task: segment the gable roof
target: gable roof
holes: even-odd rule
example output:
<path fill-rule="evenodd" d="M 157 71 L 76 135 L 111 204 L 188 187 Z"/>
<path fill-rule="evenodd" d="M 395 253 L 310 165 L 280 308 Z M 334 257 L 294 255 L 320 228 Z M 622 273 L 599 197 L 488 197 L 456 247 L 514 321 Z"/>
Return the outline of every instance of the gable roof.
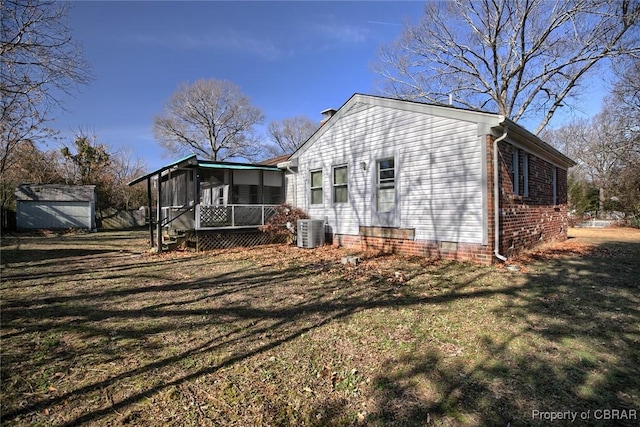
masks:
<path fill-rule="evenodd" d="M 519 143 L 531 148 L 536 152 L 564 167 L 575 166 L 575 162 L 532 133 L 516 123 L 502 115 L 476 110 L 466 109 L 452 106 L 429 104 L 417 101 L 404 100 L 356 93 L 349 98 L 314 134 L 291 155 L 290 159 L 296 158 L 331 128 L 338 121 L 352 110 L 357 109 L 358 105 L 377 106 L 443 117 L 480 124 L 487 134 L 491 133 L 495 136 L 500 136 L 506 129 L 510 138 L 515 137 Z"/>
<path fill-rule="evenodd" d="M 279 156 L 263 160 L 255 163 L 257 165 L 265 165 L 274 166 L 280 163 L 287 161 L 291 155 L 292 154 L 287 154 Z"/>

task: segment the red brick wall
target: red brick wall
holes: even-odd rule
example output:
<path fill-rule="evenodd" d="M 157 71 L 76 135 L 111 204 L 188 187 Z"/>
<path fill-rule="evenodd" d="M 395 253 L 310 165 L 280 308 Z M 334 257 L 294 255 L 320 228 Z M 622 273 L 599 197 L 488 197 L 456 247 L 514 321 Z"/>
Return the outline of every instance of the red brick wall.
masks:
<path fill-rule="evenodd" d="M 500 181 L 500 253 L 508 257 L 524 249 L 530 248 L 542 242 L 554 240 L 563 240 L 567 238 L 568 221 L 567 216 L 567 172 L 560 168 L 555 168 L 557 196 L 555 205 L 553 195 L 553 181 L 554 165 L 532 154 L 519 150 L 519 172 L 518 176 L 519 194 L 514 194 L 511 172 L 513 151 L 517 148 L 503 141 L 499 143 Z M 529 159 L 529 196 L 523 196 L 524 176 L 523 169 L 524 165 L 523 158 L 526 153 Z M 493 222 L 491 220 L 490 229 L 492 235 Z M 493 218 L 492 210 L 489 218 Z"/>
<path fill-rule="evenodd" d="M 469 261 L 484 264 L 491 264 L 492 250 L 490 246 L 484 246 L 480 244 L 429 241 L 387 238 L 364 236 L 342 235 L 335 235 L 333 238 L 333 244 L 350 248 L 356 248 L 362 250 L 372 250 L 387 253 L 395 253 L 441 259 L 465 261 Z"/>

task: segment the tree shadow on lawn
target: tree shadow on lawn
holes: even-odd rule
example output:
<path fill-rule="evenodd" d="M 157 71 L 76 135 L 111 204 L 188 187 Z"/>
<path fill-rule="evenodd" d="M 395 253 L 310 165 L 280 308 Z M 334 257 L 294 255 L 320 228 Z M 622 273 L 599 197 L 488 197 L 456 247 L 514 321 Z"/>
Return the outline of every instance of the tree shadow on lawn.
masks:
<path fill-rule="evenodd" d="M 488 298 L 502 298 L 505 302 L 491 307 L 494 316 L 506 325 L 514 318 L 515 326 L 493 336 L 479 324 L 476 356 L 470 359 L 429 346 L 419 346 L 406 355 L 389 357 L 373 379 L 369 392 L 376 405 L 360 418 L 355 418 L 348 399 L 335 393 L 319 400 L 304 425 L 343 425 L 358 422 L 373 425 L 424 425 L 433 420 L 450 425 L 543 424 L 549 421 L 532 419 L 532 411 L 592 411 L 590 424 L 599 424 L 592 412 L 598 409 L 637 409 L 639 352 L 637 269 L 622 275 L 611 272 L 612 260 L 599 255 L 554 260 L 523 276 L 470 266 L 468 278 L 448 284 L 444 279 L 433 294 L 413 293 L 410 287 L 389 280 L 388 275 L 372 271 L 363 282 L 335 261 L 312 262 L 272 260 L 247 262 L 239 252 L 232 270 L 217 270 L 215 257 L 190 257 L 161 260 L 124 259 L 112 276 L 107 266 L 96 279 L 108 285 L 91 287 L 85 294 L 46 295 L 33 301 L 3 300 L 2 325 L 14 331 L 3 337 L 3 344 L 9 344 L 9 354 L 3 354 L 2 377 L 12 383 L 10 392 L 19 393 L 19 379 L 11 372 L 50 372 L 43 391 L 27 393 L 2 406 L 2 419 L 11 422 L 50 422 L 73 425 L 102 421 L 107 417 L 123 413 L 147 399 L 213 375 L 246 360 L 278 348 L 324 326 L 368 310 L 405 307 L 418 310 L 442 307 L 461 301 L 480 302 Z M 102 373 L 94 378 L 46 390 L 60 372 L 64 377 L 89 366 Z M 43 350 L 42 341 L 19 350 L 14 342 L 21 336 L 52 340 L 44 345 L 46 352 L 22 365 L 21 359 Z M 263 405 L 279 425 L 293 422 L 279 400 Z M 477 284 L 495 273 L 508 284 L 484 287 Z M 455 274 L 455 264 L 446 263 L 432 270 L 436 275 Z M 134 270 L 154 279 L 148 283 L 132 277 L 120 284 Z M 423 273 L 418 267 L 407 273 L 406 281 L 417 280 Z M 127 354 L 144 353 L 132 365 L 127 362 Z M 576 402 L 572 407 L 558 407 L 558 403 Z M 48 413 L 59 414 L 55 420 L 47 417 Z M 109 285 L 109 280 L 117 280 L 118 286 Z M 189 341 L 171 338 L 184 335 Z M 73 335 L 84 342 L 68 340 Z M 638 252 L 637 245 L 626 249 Z"/>
<path fill-rule="evenodd" d="M 20 381 L 10 374 L 18 370 L 54 374 L 39 386 L 45 386 L 57 376 L 78 368 L 80 358 L 89 357 L 97 370 L 106 364 L 122 364 L 124 368 L 81 386 L 69 386 L 70 392 L 42 393 L 24 393 L 34 397 L 3 406 L 3 420 L 39 420 L 42 412 L 61 405 L 67 408 L 93 394 L 117 385 L 124 380 L 145 377 L 154 372 L 177 365 L 196 356 L 214 354 L 217 361 L 201 369 L 172 371 L 168 380 L 160 375 L 154 384 L 100 409 L 86 410 L 68 423 L 77 424 L 98 420 L 158 392 L 216 372 L 258 354 L 268 351 L 333 321 L 370 308 L 420 303 L 420 299 L 406 298 L 399 302 L 394 284 L 389 284 L 386 277 L 373 277 L 370 282 L 357 287 L 340 275 L 331 275 L 330 270 L 336 267 L 336 261 L 301 264 L 298 260 L 287 264 L 267 261 L 253 268 L 237 268 L 180 281 L 168 280 L 154 284 L 140 284 L 134 278 L 120 287 L 92 285 L 85 292 L 38 295 L 26 302 L 14 297 L 3 301 L 2 320 L 3 329 L 11 331 L 3 335 L 5 345 L 3 376 L 13 382 L 12 388 Z M 181 341 L 173 355 L 136 364 L 132 369 L 126 366 L 126 354 L 164 348 L 153 339 L 155 335 L 188 333 L 199 329 L 213 332 L 185 346 Z M 170 270 L 206 268 L 201 256 L 181 259 L 182 266 L 174 260 L 167 261 Z M 107 283 L 113 278 L 106 267 L 95 280 Z M 285 286 L 278 295 L 270 296 L 272 287 Z M 132 269 L 141 269 L 140 261 L 129 260 Z M 164 262 L 150 261 L 147 266 L 153 270 Z M 314 281 L 325 272 L 328 280 Z M 23 338 L 22 347 L 11 341 Z M 140 306 L 129 305 L 142 297 Z M 78 275 L 73 268 L 69 276 Z M 74 335 L 81 343 L 69 338 Z"/>
<path fill-rule="evenodd" d="M 517 329 L 495 336 L 481 335 L 481 357 L 470 359 L 431 350 L 389 360 L 374 381 L 377 410 L 367 418 L 368 423 L 374 425 L 415 426 L 436 422 L 444 425 L 568 425 L 572 418 L 551 422 L 549 412 L 554 412 L 555 416 L 574 417 L 577 425 L 637 425 L 640 414 L 640 287 L 639 244 L 616 244 L 600 246 L 587 256 L 554 259 L 535 266 L 525 278 L 522 288 L 505 294 L 508 298 L 505 304 L 493 310 L 499 319 L 516 319 Z M 424 389 L 432 389 L 432 394 L 424 398 Z M 620 410 L 616 416 L 606 410 Z"/>

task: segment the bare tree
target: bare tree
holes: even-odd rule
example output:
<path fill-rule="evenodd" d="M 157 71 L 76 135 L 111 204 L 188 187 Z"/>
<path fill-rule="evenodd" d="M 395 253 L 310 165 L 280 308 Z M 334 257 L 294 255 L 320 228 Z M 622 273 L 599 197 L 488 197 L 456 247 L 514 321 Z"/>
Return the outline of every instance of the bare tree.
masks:
<path fill-rule="evenodd" d="M 579 180 L 583 180 L 596 186 L 599 190 L 599 210 L 603 212 L 612 197 L 618 197 L 620 185 L 620 177 L 630 175 L 631 168 L 636 174 L 640 156 L 640 144 L 638 122 L 631 124 L 625 115 L 619 112 L 620 104 L 615 97 L 608 97 L 602 112 L 589 119 L 579 119 L 565 125 L 556 130 L 547 133 L 548 138 L 562 151 L 579 163 L 572 171 L 572 177 Z"/>
<path fill-rule="evenodd" d="M 297 116 L 290 118 L 286 118 L 280 121 L 273 121 L 269 123 L 268 128 L 269 139 L 273 144 L 266 147 L 268 155 L 275 157 L 287 154 L 291 154 L 299 148 L 319 127 L 318 123 L 304 116 Z"/>
<path fill-rule="evenodd" d="M 61 172 L 60 167 L 62 161 L 61 154 L 57 151 L 53 150 L 44 152 L 38 149 L 32 141 L 24 139 L 16 144 L 6 168 L 2 174 L 2 179 L 0 182 L 0 208 L 15 208 L 14 203 L 14 195 L 17 185 L 24 183 L 28 183 L 51 184 L 64 182 Z"/>
<path fill-rule="evenodd" d="M 615 67 L 618 78 L 611 91 L 612 95 L 616 120 L 624 122 L 625 126 L 635 139 L 640 141 L 640 55 L 623 62 L 619 62 Z"/>
<path fill-rule="evenodd" d="M 541 119 L 535 133 L 544 129 L 558 108 L 571 103 L 588 74 L 594 71 L 603 60 L 640 53 L 638 28 L 640 9 L 638 0 L 454 0 L 427 2 L 423 16 L 417 25 L 405 27 L 402 36 L 393 44 L 380 49 L 380 61 L 376 70 L 386 81 L 385 92 L 403 98 L 444 104 L 451 95 L 456 105 L 493 111 L 517 121 L 526 117 Z"/>
<path fill-rule="evenodd" d="M 154 118 L 153 133 L 167 153 L 181 155 L 191 153 L 197 154 L 211 160 L 221 161 L 237 158 L 252 159 L 259 153 L 259 145 L 254 134 L 254 126 L 263 122 L 264 116 L 258 108 L 251 105 L 249 98 L 242 94 L 238 86 L 226 80 L 205 80 L 201 79 L 190 85 L 185 83 L 175 92 L 165 104 L 163 112 Z"/>
<path fill-rule="evenodd" d="M 123 209 L 127 210 L 145 205 L 147 195 L 145 187 L 139 185 L 131 187 L 127 184 L 138 177 L 145 174 L 146 166 L 142 160 L 134 155 L 131 149 L 120 149 L 111 155 L 111 169 L 110 167 L 112 200 L 111 207 Z"/>
<path fill-rule="evenodd" d="M 13 152 L 25 140 L 35 142 L 54 133 L 51 129 L 47 129 L 43 124 L 50 119 L 51 109 L 61 106 L 61 96 L 71 93 L 79 85 L 87 83 L 91 78 L 89 67 L 83 58 L 81 47 L 71 38 L 71 32 L 66 23 L 66 19 L 69 3 L 65 2 L 34 0 L 1 0 L 0 5 L 0 149 L 0 175 L 9 167 Z"/>

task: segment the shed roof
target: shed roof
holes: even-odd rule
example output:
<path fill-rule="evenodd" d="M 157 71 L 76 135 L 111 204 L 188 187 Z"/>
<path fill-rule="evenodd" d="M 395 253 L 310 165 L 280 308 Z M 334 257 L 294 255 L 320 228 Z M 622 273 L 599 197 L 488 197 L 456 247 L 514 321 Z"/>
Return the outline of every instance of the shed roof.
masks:
<path fill-rule="evenodd" d="M 95 185 L 74 185 L 52 184 L 21 184 L 16 189 L 15 194 L 16 200 L 21 201 L 75 201 L 96 202 Z"/>

